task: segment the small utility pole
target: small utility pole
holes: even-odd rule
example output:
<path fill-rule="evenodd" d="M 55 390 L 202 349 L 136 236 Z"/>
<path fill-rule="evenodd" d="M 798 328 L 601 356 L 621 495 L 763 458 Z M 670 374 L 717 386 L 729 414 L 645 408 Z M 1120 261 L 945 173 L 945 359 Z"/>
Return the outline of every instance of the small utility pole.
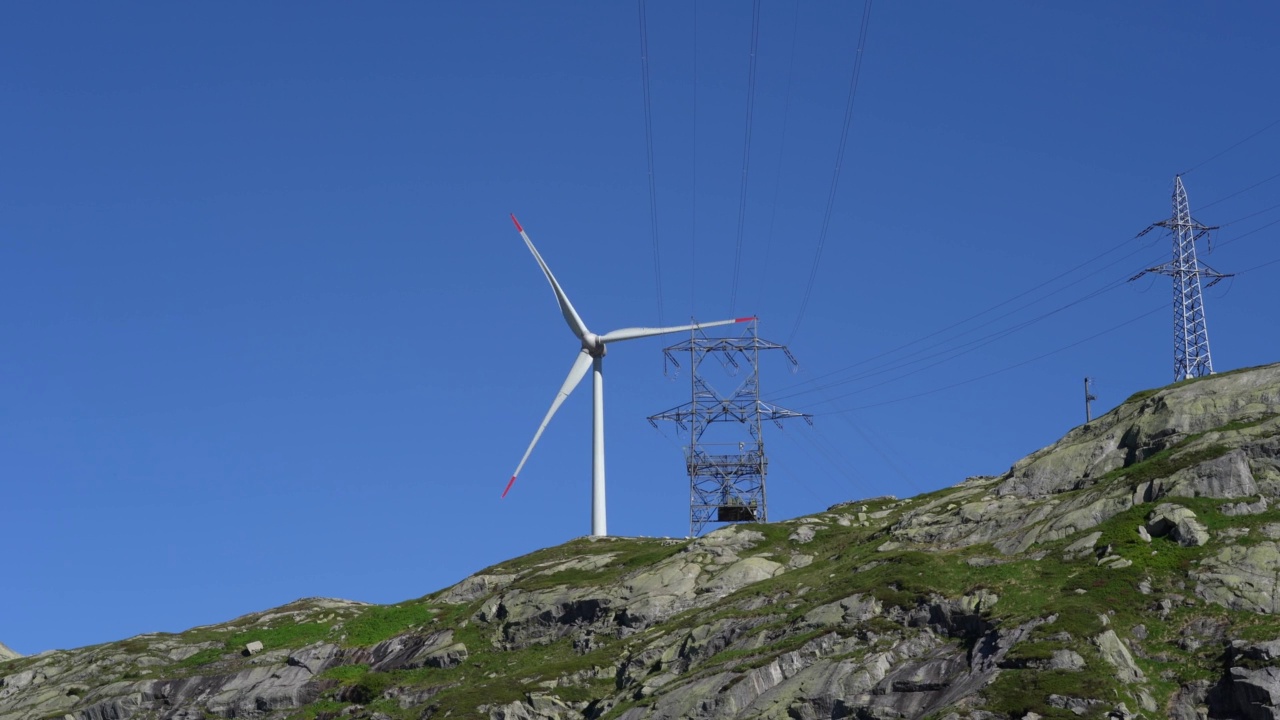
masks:
<path fill-rule="evenodd" d="M 1091 388 L 1092 379 L 1089 377 L 1084 377 L 1084 398 L 1086 414 L 1086 424 L 1091 423 L 1091 402 L 1097 399 L 1097 396 L 1092 393 Z"/>

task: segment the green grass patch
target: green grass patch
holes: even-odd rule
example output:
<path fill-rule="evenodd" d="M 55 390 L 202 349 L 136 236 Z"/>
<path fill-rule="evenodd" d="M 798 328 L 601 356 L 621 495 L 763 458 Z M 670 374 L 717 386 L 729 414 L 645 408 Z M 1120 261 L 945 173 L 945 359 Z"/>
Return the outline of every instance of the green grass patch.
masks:
<path fill-rule="evenodd" d="M 290 720 L 315 720 L 318 718 L 331 718 L 336 717 L 350 704 L 344 702 L 329 700 L 320 700 L 303 707 L 297 714 L 290 716 Z"/>
<path fill-rule="evenodd" d="M 582 702 L 590 702 L 607 696 L 613 689 L 613 682 L 607 683 L 596 683 L 594 687 L 578 687 L 574 686 L 558 687 L 551 691 L 555 695 L 561 700 L 567 703 Z"/>
<path fill-rule="evenodd" d="M 1258 418 L 1249 420 L 1239 420 L 1230 422 L 1222 426 L 1213 429 L 1213 432 L 1226 432 L 1243 430 L 1258 426 L 1278 417 L 1276 413 L 1262 415 Z"/>
<path fill-rule="evenodd" d="M 1111 481 L 1123 477 L 1134 487 L 1149 481 L 1168 478 L 1176 472 L 1222 456 L 1230 452 L 1232 448 L 1224 445 L 1214 445 L 1187 452 L 1179 452 L 1182 448 L 1201 435 L 1193 435 L 1137 463 L 1110 471 L 1102 476 L 1102 482 Z"/>
<path fill-rule="evenodd" d="M 284 648 L 291 649 L 301 648 L 324 639 L 329 635 L 331 629 L 328 624 L 314 623 L 291 623 L 272 627 L 263 627 L 245 631 L 226 639 L 227 649 L 235 651 L 243 651 L 246 644 L 255 641 L 261 641 L 266 651 Z"/>
<path fill-rule="evenodd" d="M 1021 643 L 1009 650 L 1006 656 L 1006 661 L 1023 662 L 1034 662 L 1051 660 L 1054 652 L 1063 648 L 1062 643 L 1049 641 L 1030 641 Z"/>
<path fill-rule="evenodd" d="M 685 550 L 688 546 L 687 541 L 677 544 L 663 544 L 659 543 L 653 546 L 637 548 L 634 552 L 625 554 L 614 562 L 627 570 L 632 570 L 653 565 L 676 555 Z"/>
<path fill-rule="evenodd" d="M 523 579 L 519 583 L 519 588 L 527 591 L 542 590 L 560 586 L 581 587 L 588 587 L 602 584 L 613 579 L 618 575 L 617 568 L 607 567 L 600 567 L 591 569 L 577 568 L 571 568 L 543 575 L 538 575 Z"/>
<path fill-rule="evenodd" d="M 1139 402 L 1155 395 L 1170 386 L 1148 389 L 1136 392 L 1127 398 L 1122 404 L 1126 404 Z"/>
<path fill-rule="evenodd" d="M 559 586 L 588 587 L 615 583 L 627 572 L 652 566 L 683 551 L 689 545 L 687 541 L 674 542 L 655 538 L 610 538 L 601 540 L 578 539 L 557 547 L 538 551 L 493 567 L 485 572 L 525 575 L 511 587 L 526 590 L 541 590 Z M 608 564 L 594 569 L 570 568 L 547 574 L 532 574 L 559 563 L 604 554 L 615 555 Z"/>
<path fill-rule="evenodd" d="M 706 662 L 721 664 L 740 658 L 745 657 L 749 659 L 736 665 L 732 668 L 734 672 L 744 673 L 750 670 L 765 666 L 781 655 L 798 649 L 814 639 L 834 632 L 833 628 L 823 628 L 807 632 L 786 636 L 778 641 L 761 648 L 742 650 L 728 650 L 714 656 Z"/>
<path fill-rule="evenodd" d="M 392 685 L 394 679 L 391 674 L 380 672 L 366 672 L 358 677 L 343 694 L 351 701 L 361 705 L 367 705 L 381 697 L 382 693 Z"/>
<path fill-rule="evenodd" d="M 178 662 L 175 667 L 183 669 L 188 669 L 200 667 L 218 661 L 227 651 L 223 648 L 207 648 L 196 653 Z"/>
<path fill-rule="evenodd" d="M 437 611 L 429 605 L 414 601 L 410 603 L 385 606 L 374 606 L 366 609 L 359 615 L 343 624 L 342 631 L 345 636 L 345 643 L 350 646 L 364 646 L 373 645 L 402 633 L 409 628 L 425 624 L 433 618 Z"/>
<path fill-rule="evenodd" d="M 1059 695 L 1087 699 L 1107 700 L 1116 696 L 1119 691 L 1119 683 L 1112 677 L 1085 671 L 1076 672 L 1052 670 L 1008 670 L 1000 673 L 992 684 L 981 692 L 988 699 L 984 709 L 998 713 L 1005 713 L 1012 717 L 1021 717 L 1030 712 L 1035 712 L 1045 718 L 1073 719 L 1077 717 L 1071 711 L 1048 705 L 1049 695 Z M 1098 706 L 1099 711 L 1110 706 Z"/>
<path fill-rule="evenodd" d="M 131 638 L 126 640 L 116 643 L 116 647 L 122 651 L 134 655 L 139 655 L 144 654 L 150 650 L 150 640 L 141 638 Z"/>

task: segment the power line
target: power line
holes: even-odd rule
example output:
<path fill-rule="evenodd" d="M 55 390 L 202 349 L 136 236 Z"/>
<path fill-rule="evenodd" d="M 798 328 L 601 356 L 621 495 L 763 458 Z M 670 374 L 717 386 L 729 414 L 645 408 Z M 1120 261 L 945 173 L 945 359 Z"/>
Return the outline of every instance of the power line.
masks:
<path fill-rule="evenodd" d="M 760 281 L 756 288 L 763 288 L 770 267 L 769 263 L 780 194 L 782 170 L 785 154 L 793 87 L 795 51 L 798 32 L 798 22 L 801 0 L 796 0 L 787 70 L 787 77 L 782 118 L 781 138 L 776 169 L 773 175 L 774 179 L 773 199 L 770 205 L 770 217 L 764 252 Z M 760 303 L 761 299 L 757 293 L 756 302 Z"/>
<path fill-rule="evenodd" d="M 1167 309 L 1165 303 L 1161 305 L 1121 323 L 1083 339 L 1012 365 L 974 377 L 919 393 L 886 401 L 855 407 L 813 414 L 817 416 L 835 415 L 897 403 L 915 399 L 976 382 L 1029 364 L 1078 346 Z"/>
<path fill-rule="evenodd" d="M 901 478 L 918 493 L 923 491 L 900 466 L 890 456 L 888 452 L 880 447 L 866 430 L 846 415 L 838 415 L 840 419 L 851 427 L 882 460 Z M 815 424 L 813 428 L 832 448 L 838 452 L 838 446 L 829 440 L 822 431 L 820 426 Z"/>
<path fill-rule="evenodd" d="M 1266 126 L 1214 155 L 1180 174 L 1185 175 L 1220 157 L 1230 151 L 1254 138 L 1275 126 L 1280 124 L 1280 119 L 1277 119 Z"/>
<path fill-rule="evenodd" d="M 780 434 L 786 438 L 807 457 L 815 468 L 819 468 L 830 477 L 834 477 L 831 472 L 821 465 L 816 455 L 786 432 Z M 799 481 L 801 487 L 820 503 L 825 500 L 818 495 L 806 480 L 806 474 L 801 473 L 789 472 L 787 467 L 782 467 L 783 472 L 787 479 L 794 479 Z M 837 466 L 837 470 L 841 472 L 853 487 L 857 487 L 858 483 L 856 478 L 846 473 L 844 469 Z M 771 464 L 777 466 L 783 466 L 778 457 L 771 458 Z M 828 463 L 832 463 L 831 458 L 826 458 Z"/>
<path fill-rule="evenodd" d="M 1233 198 L 1257 187 L 1280 177 L 1280 172 L 1261 181 L 1214 201 L 1196 208 L 1194 212 L 1197 213 L 1207 208 Z"/>
<path fill-rule="evenodd" d="M 1043 289 L 1055 282 L 1125 247 L 1122 243 L 1117 245 L 1041 283 L 968 317 L 913 340 L 837 370 L 809 379 L 805 384 L 844 373 L 884 357 L 889 356 L 966 324 L 1026 296 Z M 1004 318 L 1017 313 L 1079 284 L 1083 280 L 1076 280 L 1048 294 L 1024 304 L 992 319 L 893 360 L 876 365 L 851 379 L 829 383 L 827 387 L 865 378 L 884 368 L 897 367 L 904 359 L 914 357 L 924 352 L 965 336 Z M 1099 270 L 1110 268 L 1148 248 L 1149 244 L 1140 247 L 1103 266 Z M 1118 286 L 1123 285 L 1130 273 L 1123 278 L 1112 283 Z M 781 390 L 790 390 L 800 386 L 799 384 Z"/>
<path fill-rule="evenodd" d="M 761 2 L 754 0 L 750 42 L 747 103 L 740 188 L 740 201 L 737 220 L 737 231 L 735 257 L 730 303 L 730 315 L 734 315 L 738 286 L 742 252 L 747 196 L 750 152 L 753 122 L 753 110 L 756 86 L 757 56 Z"/>
<path fill-rule="evenodd" d="M 947 356 L 936 362 L 898 375 L 878 383 L 818 402 L 825 403 L 889 384 L 955 359 L 1010 335 L 1017 331 L 1046 319 L 1069 308 L 1122 286 L 1137 276 L 1125 279 L 1118 279 L 1066 304 L 1008 328 L 1002 329 L 963 344 L 903 363 L 901 358 L 865 371 L 854 377 L 831 382 L 824 385 L 775 396 L 780 400 L 794 397 L 862 380 L 910 365 L 941 356 Z M 1028 307 L 1066 289 L 1069 285 L 979 326 L 930 346 L 905 357 L 909 358 L 931 348 L 959 338 L 975 330 Z M 1276 220 L 1231 240 L 1236 240 L 1252 234 L 1280 222 Z M 1103 267 L 1110 267 L 1146 248 L 1141 248 Z M 837 373 L 829 373 L 821 377 L 827 377 Z"/>
<path fill-rule="evenodd" d="M 1254 234 L 1262 230 L 1277 224 L 1280 220 L 1275 220 L 1258 227 L 1252 230 L 1242 234 L 1217 243 L 1218 248 Z M 1254 213 L 1255 215 L 1260 213 Z"/>
<path fill-rule="evenodd" d="M 815 424 L 812 435 L 805 431 L 806 439 L 819 449 L 825 446 L 827 450 L 825 454 L 834 460 L 838 460 L 842 472 L 857 484 L 857 473 L 852 462 L 841 450 L 839 445 L 834 442 L 819 428 Z"/>
<path fill-rule="evenodd" d="M 659 325 L 664 324 L 663 299 L 656 191 L 652 129 L 652 119 L 650 81 L 648 58 L 647 24 L 645 0 L 638 0 L 644 115 L 649 194 L 650 198 L 650 214 Z"/>
<path fill-rule="evenodd" d="M 775 397 L 783 399 L 857 381 L 950 353 L 956 353 L 951 359 L 970 352 L 1098 295 L 1124 285 L 1129 277 L 1122 278 L 1056 309 L 1014 326 L 984 336 L 952 348 L 904 362 L 934 348 L 940 347 L 1030 307 L 1079 284 L 1078 280 L 966 330 L 884 363 L 878 364 L 851 377 L 802 390 L 796 389 L 823 379 L 842 374 L 920 343 L 959 327 L 1010 303 L 1047 287 L 1051 284 L 1124 248 L 1121 243 L 1022 292 L 955 323 L 845 367 L 809 379 L 802 383 L 782 388 L 783 394 Z M 1151 243 L 1137 248 L 1098 269 L 1104 270 L 1146 250 Z M 1276 221 L 1236 237 L 1217 243 L 1219 247 L 1280 222 Z M 1280 204 L 1224 223 L 1224 227 L 1274 209 Z M 897 377 L 904 377 L 940 363 L 934 364 Z M 1147 234 L 1146 229 L 1136 237 Z"/>
<path fill-rule="evenodd" d="M 1218 227 L 1220 228 L 1228 226 L 1240 221 L 1254 217 L 1258 215 L 1264 214 L 1273 210 L 1280 208 L 1280 204 L 1276 204 L 1264 209 L 1236 219 L 1222 224 Z"/>
<path fill-rule="evenodd" d="M 790 344 L 799 328 L 807 308 L 815 281 L 826 239 L 839 181 L 853 110 L 869 24 L 872 0 L 865 0 L 856 52 L 850 82 L 841 134 L 837 149 L 834 171 L 821 226 L 813 265 L 810 272 L 799 311 L 794 326 L 786 343 Z"/>
<path fill-rule="evenodd" d="M 823 446 L 812 436 L 808 433 L 800 434 L 801 438 L 809 443 L 817 453 L 850 482 L 855 488 L 860 484 L 855 474 L 841 462 L 845 458 L 841 455 L 836 455 Z"/>
<path fill-rule="evenodd" d="M 1234 274 L 1238 276 L 1239 275 L 1272 265 L 1280 263 L 1280 258 L 1275 259 L 1235 273 Z"/>
<path fill-rule="evenodd" d="M 1033 324 L 1037 323 L 1074 306 L 1122 286 L 1129 280 L 1127 278 L 1115 281 L 1084 296 L 1052 310 L 1013 326 L 987 335 L 954 348 L 948 349 L 903 365 L 909 365 L 946 355 L 937 361 L 868 386 L 857 389 L 818 403 L 830 402 L 895 382 L 953 360 L 959 357 L 991 344 Z M 902 365 L 890 365 L 874 372 L 869 372 L 857 377 L 828 384 L 821 389 L 827 389 L 839 385 L 851 383 L 900 368 Z M 815 391 L 813 390 L 802 390 L 792 394 L 777 396 L 779 400 Z"/>
<path fill-rule="evenodd" d="M 888 380 L 839 396 L 843 397 L 887 384 L 949 361 L 1008 336 L 1015 332 L 1092 298 L 1115 289 L 1138 277 L 1139 275 L 1115 281 L 1069 303 L 1013 326 L 951 348 L 901 364 L 902 358 L 864 372 L 855 377 L 829 383 L 825 387 L 851 383 L 890 371 L 905 365 L 912 365 L 931 358 L 951 354 L 937 362 L 897 376 Z M 1067 289 L 1068 285 L 1021 307 L 962 333 L 906 356 L 908 358 L 932 347 L 936 347 L 1017 312 Z M 1277 220 L 1220 244 L 1221 245 L 1245 237 L 1280 222 Z M 1140 249 L 1106 265 L 1103 269 L 1112 266 L 1144 249 Z M 779 400 L 813 391 L 802 390 L 794 393 L 781 395 Z M 1265 210 L 1230 221 L 1235 222 L 1259 214 Z"/>
<path fill-rule="evenodd" d="M 1260 231 L 1269 227 L 1280 224 L 1280 220 L 1274 220 L 1251 231 L 1219 243 L 1219 246 L 1224 245 Z M 1279 263 L 1280 259 L 1276 259 L 1233 273 L 1237 276 Z"/>
<path fill-rule="evenodd" d="M 997 370 L 961 381 L 918 393 L 881 402 L 856 407 L 828 411 L 816 414 L 821 416 L 834 415 L 846 419 L 845 414 L 853 412 L 898 403 L 930 395 L 982 380 L 1029 364 L 1065 351 L 1137 322 L 1162 310 L 1164 306 L 1159 306 L 1130 319 L 1080 340 Z M 1083 298 L 1076 300 L 1066 306 L 1042 315 L 1041 319 L 1070 306 L 1113 289 L 1123 283 L 1113 283 L 1090 293 Z M 859 432 L 872 448 L 905 479 L 909 480 L 875 445 L 860 428 L 854 425 L 854 429 Z M 906 376 L 902 375 L 887 382 L 860 389 L 836 398 L 829 398 L 821 402 L 828 402 L 871 389 Z M 1280 224 L 1280 220 L 1276 220 L 1227 241 L 1231 242 L 1253 234 L 1273 225 Z M 1247 269 L 1236 274 L 1241 274 L 1273 265 L 1280 264 L 1280 257 Z M 1003 336 L 1035 320 L 1035 319 L 996 334 Z M 1232 221 L 1236 222 L 1266 211 L 1260 211 Z M 825 391 L 826 386 L 818 386 L 818 390 Z M 908 374 L 919 372 L 923 368 Z M 1106 256 L 1107 252 L 1097 257 Z"/>
<path fill-rule="evenodd" d="M 952 360 L 1011 335 L 1017 331 L 1046 319 L 1069 308 L 1122 286 L 1134 278 L 1120 278 L 1064 305 L 1010 327 L 1003 329 L 968 342 L 906 363 L 896 361 L 873 368 L 854 377 L 832 382 L 810 389 L 799 390 L 793 393 L 776 396 L 780 400 L 817 391 L 824 391 L 836 386 L 855 382 L 941 356 L 947 356 L 936 362 L 901 374 L 878 383 L 817 402 L 825 403 L 889 384 Z M 956 339 L 964 334 L 950 338 Z"/>
<path fill-rule="evenodd" d="M 696 264 L 697 224 L 698 155 L 697 150 L 699 145 L 698 132 L 698 1 L 693 0 L 692 5 L 693 19 L 692 23 L 693 37 L 693 69 L 692 156 L 691 222 L 690 263 L 690 280 L 691 284 L 690 307 L 691 316 L 695 315 L 697 279 Z"/>

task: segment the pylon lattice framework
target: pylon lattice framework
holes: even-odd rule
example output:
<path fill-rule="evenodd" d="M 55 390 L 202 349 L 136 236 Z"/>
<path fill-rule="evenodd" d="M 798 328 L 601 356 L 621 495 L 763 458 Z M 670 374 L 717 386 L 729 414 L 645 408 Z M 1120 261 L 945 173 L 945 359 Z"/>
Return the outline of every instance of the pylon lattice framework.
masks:
<path fill-rule="evenodd" d="M 1194 220 L 1190 214 L 1188 197 L 1180 176 L 1176 176 L 1173 197 L 1173 216 L 1169 219 L 1155 223 L 1142 232 L 1139 237 L 1157 227 L 1169 228 L 1172 236 L 1173 256 L 1169 263 L 1147 269 L 1130 279 L 1134 280 L 1150 271 L 1171 276 L 1173 281 L 1174 342 L 1174 381 L 1214 374 L 1213 370 L 1203 303 L 1201 277 L 1210 278 L 1202 287 L 1207 288 L 1232 275 L 1218 272 L 1197 260 L 1196 242 L 1218 228 L 1206 226 Z"/>
<path fill-rule="evenodd" d="M 710 337 L 700 331 L 691 331 L 690 339 L 664 349 L 665 362 L 678 368 L 680 363 L 676 355 L 688 354 L 691 389 L 691 401 L 649 417 L 650 423 L 657 427 L 657 420 L 673 421 L 690 442 L 685 448 L 686 469 L 690 480 L 690 536 L 698 536 L 710 522 L 767 522 L 766 481 L 768 462 L 764 447 L 763 423 L 770 420 L 780 427 L 783 419 L 802 418 L 812 424 L 811 416 L 761 401 L 759 389 L 759 355 L 763 350 L 781 350 L 794 368 L 798 362 L 786 347 L 758 337 L 758 322 L 753 321 L 742 336 L 736 337 Z M 726 396 L 720 395 L 701 372 L 703 360 L 715 357 L 724 369 L 732 373 L 746 369 L 746 376 L 734 392 Z M 744 426 L 748 433 L 741 442 L 705 443 L 702 435 L 714 424 L 731 422 Z"/>

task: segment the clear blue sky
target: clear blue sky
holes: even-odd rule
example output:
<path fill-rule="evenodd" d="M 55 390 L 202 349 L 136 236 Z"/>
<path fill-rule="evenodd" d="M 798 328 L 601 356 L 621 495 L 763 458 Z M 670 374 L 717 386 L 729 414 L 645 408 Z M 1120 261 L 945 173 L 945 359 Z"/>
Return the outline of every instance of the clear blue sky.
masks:
<path fill-rule="evenodd" d="M 516 212 L 593 330 L 758 313 L 763 336 L 790 344 L 803 369 L 792 377 L 778 357 L 765 367 L 764 393 L 817 418 L 771 434 L 770 516 L 781 520 L 862 496 L 917 494 L 1005 468 L 1083 421 L 1081 378 L 1096 376 L 1099 412 L 1172 377 L 1170 281 L 1156 276 L 1079 300 L 1169 255 L 1166 237 L 1133 235 L 1169 213 L 1173 175 L 1182 170 L 1199 220 L 1226 225 L 1208 262 L 1228 273 L 1280 259 L 1280 168 L 1280 125 L 1214 157 L 1279 118 L 1280 7 L 1273 3 L 876 3 L 840 183 L 810 304 L 796 327 L 831 184 L 862 5 L 764 2 L 737 307 L 730 309 L 748 88 L 749 2 L 698 2 L 696 60 L 691 3 L 653 0 L 647 10 L 664 317 L 658 318 L 644 135 L 638 20 L 635 3 L 9 3 L 0 8 L 0 461 L 2 574 L 0 641 L 25 654 L 216 622 L 309 595 L 392 603 L 434 591 L 492 563 L 589 532 L 589 385 L 562 408 L 509 498 L 497 497 L 578 350 L 541 275 L 506 216 Z M 606 363 L 611 532 L 676 537 L 687 529 L 687 481 L 674 429 L 652 430 L 644 418 L 684 400 L 687 377 L 664 378 L 660 339 L 615 346 Z M 1279 361 L 1280 262 L 1205 292 L 1217 370 Z M 963 355 L 908 356 L 942 351 L 1081 301 Z M 884 353 L 1029 291 L 996 311 L 898 353 Z M 851 365 L 879 374 L 812 392 Z M 1074 347 L 995 375 L 933 393 L 1076 343 Z"/>

